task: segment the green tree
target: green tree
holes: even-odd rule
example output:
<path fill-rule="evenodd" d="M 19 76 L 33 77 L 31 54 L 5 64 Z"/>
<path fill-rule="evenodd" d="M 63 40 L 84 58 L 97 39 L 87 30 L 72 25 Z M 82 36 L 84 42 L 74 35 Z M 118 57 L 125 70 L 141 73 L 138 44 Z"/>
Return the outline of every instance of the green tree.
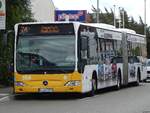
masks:
<path fill-rule="evenodd" d="M 3 34 L 9 31 L 10 30 L 14 30 L 14 25 L 17 23 L 21 22 L 25 22 L 36 21 L 33 18 L 33 16 L 31 12 L 31 4 L 30 0 L 6 0 L 6 30 L 4 31 L 0 31 L 0 79 L 6 83 L 8 83 L 4 81 L 7 80 L 8 77 L 10 73 L 9 73 L 8 69 L 9 65 L 13 62 L 13 56 L 14 40 L 14 35 L 12 33 L 8 34 L 8 38 L 7 41 L 8 41 L 7 45 L 8 46 L 4 45 L 3 36 Z"/>
<path fill-rule="evenodd" d="M 6 0 L 7 6 L 6 5 L 7 16 L 6 21 L 7 29 L 13 29 L 14 25 L 19 22 L 27 22 L 32 21 L 34 20 L 31 12 L 31 7 L 30 3 L 31 4 L 30 0 Z"/>

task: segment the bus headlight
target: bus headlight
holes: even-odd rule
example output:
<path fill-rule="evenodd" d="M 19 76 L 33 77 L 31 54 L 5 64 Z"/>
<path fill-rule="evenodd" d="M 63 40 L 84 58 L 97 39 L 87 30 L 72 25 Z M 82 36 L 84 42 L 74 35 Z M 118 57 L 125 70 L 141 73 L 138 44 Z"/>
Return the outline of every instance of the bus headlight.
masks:
<path fill-rule="evenodd" d="M 22 82 L 15 82 L 15 86 L 24 86 L 26 85 Z"/>
<path fill-rule="evenodd" d="M 65 84 L 65 86 L 79 86 L 81 82 L 82 81 L 74 80 L 72 81 L 70 81 Z"/>

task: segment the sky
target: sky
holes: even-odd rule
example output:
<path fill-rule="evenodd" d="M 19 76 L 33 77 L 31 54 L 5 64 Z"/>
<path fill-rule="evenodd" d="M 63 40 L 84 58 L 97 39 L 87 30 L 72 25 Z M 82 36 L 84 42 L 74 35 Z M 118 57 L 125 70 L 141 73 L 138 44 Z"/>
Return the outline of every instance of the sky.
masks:
<path fill-rule="evenodd" d="M 138 20 L 139 22 L 139 16 L 141 16 L 144 21 L 144 0 L 99 0 L 99 7 L 104 13 L 104 7 L 108 8 L 106 9 L 114 8 L 114 4 L 116 7 L 116 16 L 119 8 L 120 7 L 124 8 L 127 12 L 129 16 L 133 16 L 137 22 Z M 78 10 L 82 9 L 83 10 L 87 10 L 89 12 L 93 12 L 91 11 L 92 7 L 92 4 L 95 7 L 97 7 L 97 0 L 53 0 L 53 2 L 56 8 L 62 10 Z M 31 0 L 33 12 L 35 14 L 35 18 L 40 21 L 48 21 L 49 19 L 48 15 L 49 15 L 50 12 L 49 3 L 50 0 Z M 150 25 L 150 13 L 148 11 L 150 11 L 150 0 L 146 0 L 147 5 L 146 3 L 147 10 L 146 16 L 147 24 Z"/>

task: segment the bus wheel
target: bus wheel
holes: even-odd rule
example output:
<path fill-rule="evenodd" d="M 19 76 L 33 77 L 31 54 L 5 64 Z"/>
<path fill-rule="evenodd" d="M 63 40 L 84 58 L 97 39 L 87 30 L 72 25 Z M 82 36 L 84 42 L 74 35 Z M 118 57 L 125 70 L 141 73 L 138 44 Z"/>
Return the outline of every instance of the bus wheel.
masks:
<path fill-rule="evenodd" d="M 117 78 L 117 83 L 116 90 L 119 90 L 121 87 L 121 72 L 119 70 Z"/>
<path fill-rule="evenodd" d="M 92 88 L 90 92 L 90 96 L 94 96 L 97 89 L 97 82 L 95 77 L 92 77 L 92 82 L 91 80 L 92 84 Z"/>
<path fill-rule="evenodd" d="M 140 82 L 140 71 L 138 70 L 137 74 L 137 78 L 136 85 L 138 86 Z"/>

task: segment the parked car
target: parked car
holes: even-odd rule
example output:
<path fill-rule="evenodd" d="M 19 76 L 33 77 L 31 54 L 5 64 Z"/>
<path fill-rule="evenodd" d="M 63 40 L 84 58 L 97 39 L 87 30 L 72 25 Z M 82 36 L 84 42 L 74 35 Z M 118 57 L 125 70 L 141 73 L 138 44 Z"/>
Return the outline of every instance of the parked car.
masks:
<path fill-rule="evenodd" d="M 150 77 L 150 59 L 147 59 L 146 64 L 147 76 L 148 80 Z"/>

